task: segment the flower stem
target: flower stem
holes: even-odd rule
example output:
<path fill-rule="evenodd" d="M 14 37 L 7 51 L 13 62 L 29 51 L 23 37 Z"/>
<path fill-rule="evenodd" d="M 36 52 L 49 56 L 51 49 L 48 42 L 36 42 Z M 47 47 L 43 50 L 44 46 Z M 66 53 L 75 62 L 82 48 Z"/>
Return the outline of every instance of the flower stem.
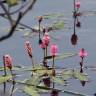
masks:
<path fill-rule="evenodd" d="M 53 60 L 52 69 L 54 69 L 55 62 L 54 61 L 54 57 L 53 55 Z"/>
<path fill-rule="evenodd" d="M 41 23 L 39 21 L 39 41 L 40 39 L 40 25 Z"/>
<path fill-rule="evenodd" d="M 3 61 L 4 67 L 4 76 L 8 75 L 7 74 L 6 71 L 5 59 L 4 55 L 3 57 Z M 4 82 L 4 94 L 6 90 L 6 82 Z"/>

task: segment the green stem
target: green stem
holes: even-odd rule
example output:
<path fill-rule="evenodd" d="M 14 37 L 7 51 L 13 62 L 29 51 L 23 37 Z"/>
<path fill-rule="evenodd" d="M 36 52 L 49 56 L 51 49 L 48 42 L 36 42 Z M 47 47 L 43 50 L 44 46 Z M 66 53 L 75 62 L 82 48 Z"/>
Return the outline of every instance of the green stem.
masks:
<path fill-rule="evenodd" d="M 32 67 L 34 70 L 34 62 L 33 55 L 31 59 L 32 61 Z"/>
<path fill-rule="evenodd" d="M 41 23 L 39 21 L 39 41 L 40 39 L 40 25 Z"/>
<path fill-rule="evenodd" d="M 46 48 L 45 52 L 46 51 L 45 57 L 47 57 L 47 45 Z M 47 58 L 46 60 L 46 65 L 47 63 Z"/>
<path fill-rule="evenodd" d="M 55 62 L 54 61 L 54 57 L 53 55 L 53 60 L 52 69 L 54 69 Z"/>
<path fill-rule="evenodd" d="M 4 67 L 4 76 L 8 75 L 7 74 L 6 71 L 5 59 L 4 55 L 3 57 L 3 61 Z M 4 94 L 6 90 L 6 82 L 4 82 Z"/>
<path fill-rule="evenodd" d="M 14 83 L 12 88 L 10 96 L 14 95 L 13 94 L 14 89 L 15 87 L 15 83 Z"/>

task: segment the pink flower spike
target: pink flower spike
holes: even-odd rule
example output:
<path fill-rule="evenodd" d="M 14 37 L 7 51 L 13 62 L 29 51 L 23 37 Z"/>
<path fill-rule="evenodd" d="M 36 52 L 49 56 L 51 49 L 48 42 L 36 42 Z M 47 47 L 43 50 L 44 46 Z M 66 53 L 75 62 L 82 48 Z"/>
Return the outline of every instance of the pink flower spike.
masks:
<path fill-rule="evenodd" d="M 80 7 L 80 1 L 78 1 L 75 3 L 75 7 L 79 9 Z"/>
<path fill-rule="evenodd" d="M 79 53 L 79 56 L 82 58 L 86 57 L 88 55 L 84 48 L 82 48 Z"/>
<path fill-rule="evenodd" d="M 57 45 L 53 44 L 52 46 L 51 44 L 50 52 L 51 50 L 51 55 L 55 57 L 57 55 L 58 49 Z"/>
<path fill-rule="evenodd" d="M 32 58 L 32 49 L 31 45 L 29 41 L 26 41 L 25 43 L 25 47 L 30 58 Z"/>
<path fill-rule="evenodd" d="M 12 69 L 12 60 L 11 56 L 7 54 L 7 55 L 4 56 L 4 60 L 5 66 L 9 68 L 10 69 Z"/>
<path fill-rule="evenodd" d="M 41 48 L 44 49 L 46 48 L 46 46 L 43 41 L 40 45 Z"/>
<path fill-rule="evenodd" d="M 43 39 L 43 43 L 44 42 L 46 46 L 48 46 L 50 41 L 50 37 L 48 33 L 49 32 L 45 32 Z"/>

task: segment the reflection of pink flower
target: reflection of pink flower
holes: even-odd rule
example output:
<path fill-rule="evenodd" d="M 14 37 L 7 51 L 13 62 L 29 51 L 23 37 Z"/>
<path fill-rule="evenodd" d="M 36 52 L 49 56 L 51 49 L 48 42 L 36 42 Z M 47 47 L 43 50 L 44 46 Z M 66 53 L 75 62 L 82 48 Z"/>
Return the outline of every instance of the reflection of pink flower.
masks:
<path fill-rule="evenodd" d="M 52 56 L 56 56 L 58 51 L 58 49 L 57 45 L 53 44 L 52 46 L 51 44 L 51 50 L 50 48 L 51 54 Z"/>
<path fill-rule="evenodd" d="M 83 57 L 87 56 L 87 53 L 84 48 L 82 48 L 79 53 L 79 55 L 81 58 L 85 58 Z"/>
<path fill-rule="evenodd" d="M 31 45 L 29 41 L 26 41 L 25 43 L 25 47 L 28 53 L 29 57 L 33 58 L 32 57 L 32 49 Z"/>
<path fill-rule="evenodd" d="M 80 1 L 78 1 L 75 3 L 75 7 L 79 9 L 80 7 Z"/>
<path fill-rule="evenodd" d="M 5 66 L 9 68 L 10 69 L 12 69 L 12 59 L 10 55 L 6 55 L 5 54 L 4 59 Z"/>
<path fill-rule="evenodd" d="M 43 39 L 43 41 L 47 47 L 49 45 L 50 39 L 48 32 L 45 32 Z"/>

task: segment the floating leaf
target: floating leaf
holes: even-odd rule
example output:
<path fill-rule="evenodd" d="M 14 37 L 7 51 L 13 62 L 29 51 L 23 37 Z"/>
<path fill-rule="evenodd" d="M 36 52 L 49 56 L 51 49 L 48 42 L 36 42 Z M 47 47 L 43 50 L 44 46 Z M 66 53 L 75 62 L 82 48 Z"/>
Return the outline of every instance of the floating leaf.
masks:
<path fill-rule="evenodd" d="M 62 79 L 58 77 L 53 77 L 52 75 L 52 81 L 59 84 L 64 85 L 64 80 L 62 80 Z"/>
<path fill-rule="evenodd" d="M 31 96 L 40 96 L 34 87 L 30 86 L 25 86 L 22 90 L 22 91 Z"/>
<path fill-rule="evenodd" d="M 45 19 L 49 19 L 61 17 L 64 17 L 64 14 L 60 13 L 49 13 L 51 14 L 47 14 L 43 15 L 44 20 Z"/>
<path fill-rule="evenodd" d="M 45 69 L 47 70 L 37 70 L 36 73 L 40 76 L 44 75 L 45 74 L 52 75 L 52 70 Z"/>
<path fill-rule="evenodd" d="M 12 78 L 12 76 L 10 75 L 6 75 L 8 76 L 0 76 L 0 84 L 1 84 Z"/>
<path fill-rule="evenodd" d="M 88 81 L 88 76 L 83 73 L 81 73 L 78 71 L 74 71 L 74 77 L 80 80 L 81 81 Z"/>
<path fill-rule="evenodd" d="M 63 70 L 61 74 L 62 74 L 62 78 L 65 80 L 67 80 L 73 76 L 73 71 L 71 70 Z"/>
<path fill-rule="evenodd" d="M 18 0 L 6 0 L 7 4 L 10 6 L 14 6 L 18 4 Z"/>
<path fill-rule="evenodd" d="M 55 30 L 59 30 L 64 28 L 64 21 L 58 21 L 52 25 L 52 28 Z"/>
<path fill-rule="evenodd" d="M 63 53 L 65 54 L 57 55 L 55 58 L 55 60 L 59 60 L 67 58 L 72 57 L 77 55 L 77 53 Z M 47 61 L 52 61 L 52 59 L 51 59 Z"/>
<path fill-rule="evenodd" d="M 27 84 L 36 86 L 40 83 L 40 79 L 41 80 L 39 76 L 33 76 L 33 77 L 25 82 Z"/>
<path fill-rule="evenodd" d="M 22 67 L 20 66 L 14 66 L 13 65 L 12 70 L 17 71 L 22 69 Z M 4 67 L 0 67 L 0 71 L 4 71 Z M 6 67 L 6 70 L 8 70 L 10 69 Z"/>

